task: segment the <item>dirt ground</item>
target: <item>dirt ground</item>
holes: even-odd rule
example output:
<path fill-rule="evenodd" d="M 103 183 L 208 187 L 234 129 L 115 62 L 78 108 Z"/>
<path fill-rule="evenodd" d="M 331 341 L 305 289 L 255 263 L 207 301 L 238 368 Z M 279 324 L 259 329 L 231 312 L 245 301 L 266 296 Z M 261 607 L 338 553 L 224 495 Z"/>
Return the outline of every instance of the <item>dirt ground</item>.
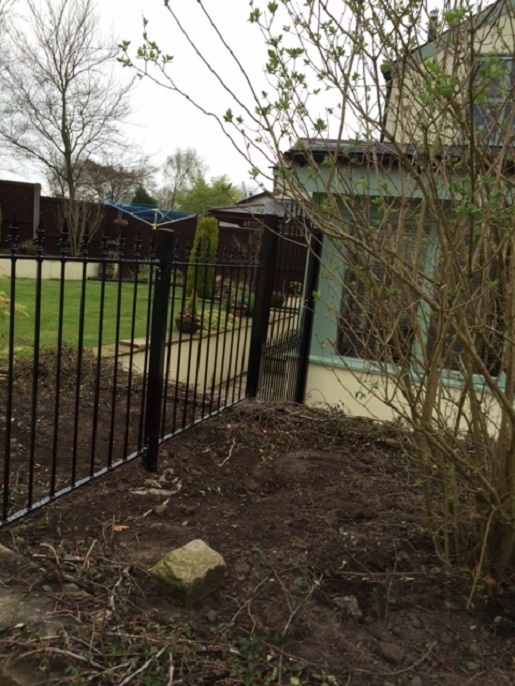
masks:
<path fill-rule="evenodd" d="M 424 528 L 421 495 L 414 471 L 405 456 L 410 439 L 392 428 L 297 406 L 244 403 L 170 440 L 160 451 L 160 472 L 150 475 L 135 461 L 0 532 L 0 543 L 25 556 L 2 574 L 2 584 L 51 597 L 57 615 L 65 618 L 65 629 L 48 633 L 17 627 L 0 633 L 1 657 L 24 655 L 33 670 L 34 684 L 198 685 L 229 686 L 269 684 L 345 686 L 515 685 L 515 589 L 507 585 L 502 594 L 488 598 L 479 589 L 470 608 L 465 610 L 471 577 L 446 578 Z M 224 556 L 228 572 L 222 589 L 189 609 L 178 608 L 161 596 L 147 570 L 168 551 L 199 537 Z"/>

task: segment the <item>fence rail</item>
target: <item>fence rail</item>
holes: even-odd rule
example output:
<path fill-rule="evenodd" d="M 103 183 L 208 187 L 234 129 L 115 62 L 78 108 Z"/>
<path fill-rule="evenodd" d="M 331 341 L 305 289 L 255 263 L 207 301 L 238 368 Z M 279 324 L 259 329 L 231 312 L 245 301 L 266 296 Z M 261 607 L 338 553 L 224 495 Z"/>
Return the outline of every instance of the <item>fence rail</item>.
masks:
<path fill-rule="evenodd" d="M 129 246 L 121 234 L 114 245 L 103 236 L 100 257 L 89 257 L 87 233 L 82 240 L 79 255 L 70 255 L 66 226 L 61 233 L 58 256 L 44 254 L 45 232 L 40 226 L 33 242 L 34 254 L 20 254 L 15 223 L 11 225 L 7 251 L 1 258 L 6 274 L 1 281 L 0 398 L 3 428 L 2 491 L 0 525 L 6 524 L 139 456 L 150 471 L 157 468 L 158 445 L 191 426 L 248 397 L 255 396 L 266 375 L 261 372 L 266 346 L 281 346 L 284 338 L 299 335 L 302 305 L 297 288 L 274 294 L 270 284 L 287 283 L 288 274 L 280 274 L 266 239 L 260 259 L 244 249 L 225 250 L 212 264 L 191 256 L 188 248 L 174 244 L 172 231 L 161 230 L 145 252 L 138 238 Z M 185 281 L 196 294 L 193 304 Z"/>

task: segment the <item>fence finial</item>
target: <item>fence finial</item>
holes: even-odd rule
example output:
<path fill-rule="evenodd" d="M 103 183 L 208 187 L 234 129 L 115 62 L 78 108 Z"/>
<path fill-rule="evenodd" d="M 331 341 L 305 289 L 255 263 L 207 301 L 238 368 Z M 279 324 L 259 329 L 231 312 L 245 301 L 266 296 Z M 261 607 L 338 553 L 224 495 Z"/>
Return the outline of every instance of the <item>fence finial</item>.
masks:
<path fill-rule="evenodd" d="M 65 217 L 58 242 L 58 245 L 61 257 L 64 257 L 69 254 L 70 246 L 70 235 L 69 231 L 68 222 Z"/>
<path fill-rule="evenodd" d="M 43 254 L 45 238 L 45 231 L 42 216 L 40 213 L 38 225 L 36 229 L 34 238 L 33 239 L 33 243 L 36 248 L 36 253 L 39 257 Z"/>
<path fill-rule="evenodd" d="M 17 252 L 19 244 L 19 228 L 17 222 L 17 218 L 16 211 L 14 208 L 12 215 L 11 222 L 9 226 L 9 232 L 7 236 L 7 240 L 11 253 L 13 254 Z"/>

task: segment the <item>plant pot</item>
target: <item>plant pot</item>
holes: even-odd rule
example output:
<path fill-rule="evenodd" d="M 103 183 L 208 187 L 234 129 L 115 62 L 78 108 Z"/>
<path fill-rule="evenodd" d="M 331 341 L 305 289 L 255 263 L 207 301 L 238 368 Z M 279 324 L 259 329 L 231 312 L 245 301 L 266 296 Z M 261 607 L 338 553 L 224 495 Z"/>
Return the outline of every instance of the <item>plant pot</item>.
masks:
<path fill-rule="evenodd" d="M 175 324 L 180 333 L 193 334 L 200 330 L 201 324 L 198 319 L 193 318 L 189 317 L 181 317 L 180 315 L 175 318 Z"/>

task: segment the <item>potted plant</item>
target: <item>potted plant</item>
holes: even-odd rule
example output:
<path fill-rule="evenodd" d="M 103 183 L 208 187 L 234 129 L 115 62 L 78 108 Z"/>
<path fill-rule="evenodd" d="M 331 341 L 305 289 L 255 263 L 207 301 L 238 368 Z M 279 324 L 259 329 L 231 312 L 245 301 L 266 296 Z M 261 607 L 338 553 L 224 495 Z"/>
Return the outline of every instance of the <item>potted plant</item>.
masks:
<path fill-rule="evenodd" d="M 231 295 L 227 298 L 225 306 L 226 311 L 238 316 L 251 317 L 254 312 L 254 307 L 255 297 L 253 293 L 242 293 L 233 296 Z"/>
<path fill-rule="evenodd" d="M 201 329 L 203 321 L 202 316 L 197 312 L 196 295 L 194 292 L 189 298 L 186 304 L 186 308 L 178 313 L 175 318 L 175 323 L 178 330 L 182 333 L 193 334 Z"/>

